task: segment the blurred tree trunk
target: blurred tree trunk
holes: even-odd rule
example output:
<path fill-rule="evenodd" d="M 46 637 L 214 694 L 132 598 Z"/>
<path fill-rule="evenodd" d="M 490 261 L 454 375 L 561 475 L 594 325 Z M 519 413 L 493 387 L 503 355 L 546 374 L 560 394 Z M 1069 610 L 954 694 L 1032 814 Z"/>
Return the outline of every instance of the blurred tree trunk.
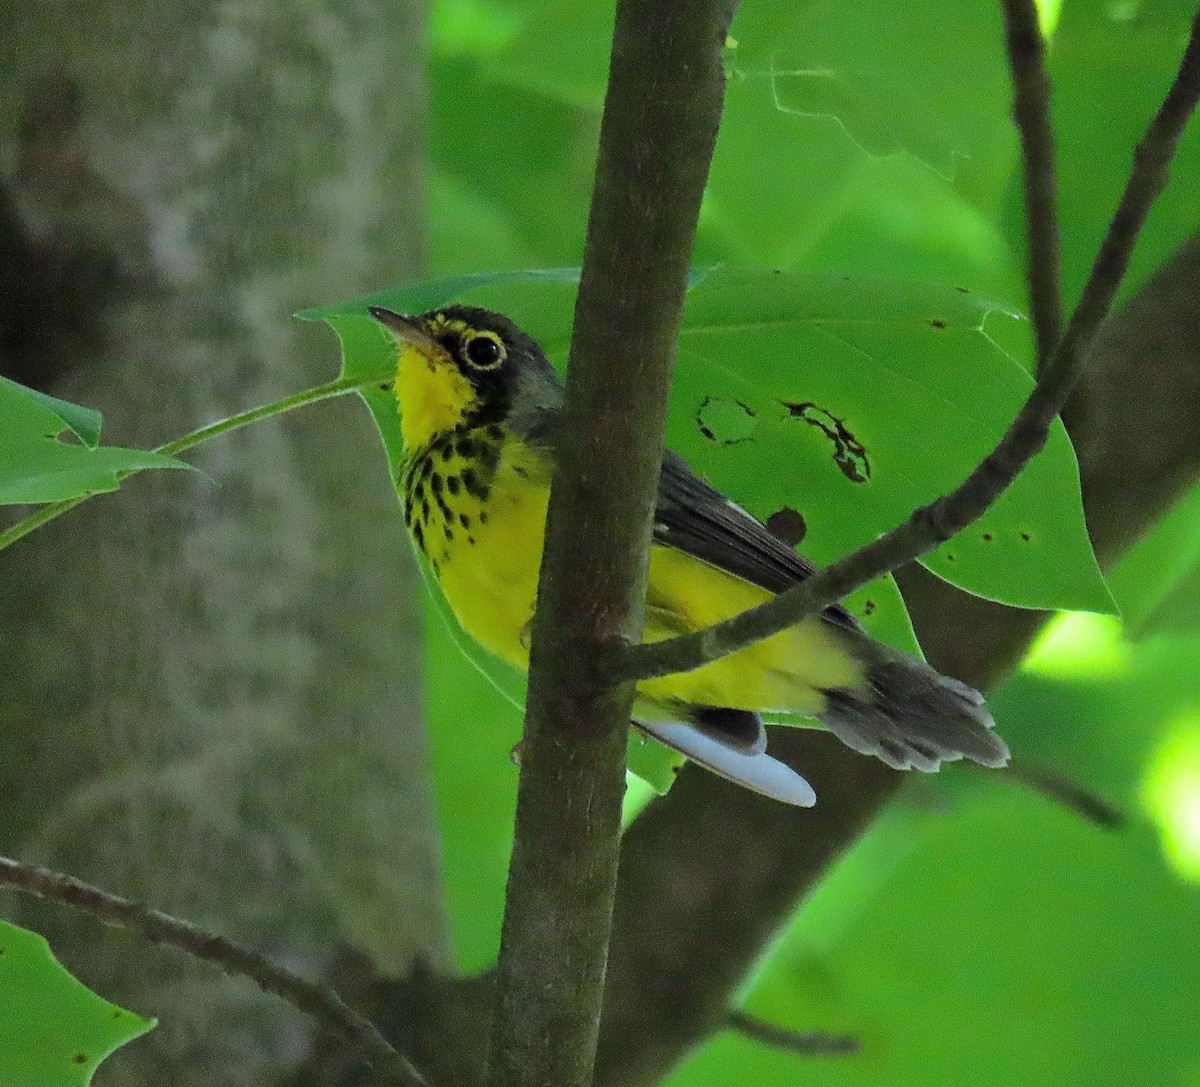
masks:
<path fill-rule="evenodd" d="M 198 473 L 139 478 L 117 496 L 96 500 L 1 555 L 0 850 L 58 867 L 208 924 L 315 975 L 339 946 L 363 953 L 386 974 L 445 960 L 447 942 L 420 701 L 419 603 L 402 525 L 367 413 L 348 399 L 244 431 L 197 451 Z M 108 441 L 144 446 L 334 376 L 337 346 L 326 330 L 292 321 L 292 310 L 421 274 L 424 252 L 424 9 L 419 0 L 47 4 L 23 0 L 8 6 L 0 86 L 13 108 L 0 129 L 6 183 L 0 226 L 0 368 L 15 377 L 104 411 Z M 12 905 L 6 914 L 37 925 L 71 967 L 105 994 L 163 1022 L 151 1036 L 101 1071 L 101 1083 L 254 1085 L 301 1053 L 311 1024 L 251 986 L 56 913 Z"/>

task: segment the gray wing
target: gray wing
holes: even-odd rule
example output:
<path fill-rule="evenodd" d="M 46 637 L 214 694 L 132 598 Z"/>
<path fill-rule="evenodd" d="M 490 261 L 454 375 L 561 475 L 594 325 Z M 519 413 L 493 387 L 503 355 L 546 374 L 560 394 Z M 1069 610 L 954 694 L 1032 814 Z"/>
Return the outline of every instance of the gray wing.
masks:
<path fill-rule="evenodd" d="M 693 473 L 681 457 L 668 451 L 665 456 L 658 489 L 654 536 L 656 542 L 673 547 L 773 593 L 781 592 L 811 575 L 815 567 L 768 531 L 764 526 Z M 834 604 L 824 612 L 826 620 L 858 630 L 859 624 L 845 608 Z"/>

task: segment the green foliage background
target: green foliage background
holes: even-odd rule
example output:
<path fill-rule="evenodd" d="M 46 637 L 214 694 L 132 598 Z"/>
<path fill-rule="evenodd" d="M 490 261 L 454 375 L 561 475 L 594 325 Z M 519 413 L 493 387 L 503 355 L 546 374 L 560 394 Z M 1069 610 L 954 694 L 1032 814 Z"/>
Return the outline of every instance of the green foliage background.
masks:
<path fill-rule="evenodd" d="M 991 1083 L 1200 1084 L 1197 947 L 1200 942 L 1200 487 L 1101 581 L 1083 533 L 1074 460 L 1061 427 L 1029 473 L 977 529 L 929 556 L 927 566 L 957 584 L 1008 603 L 1077 609 L 1052 622 L 1018 675 L 991 700 L 1001 730 L 1020 760 L 1059 772 L 1116 804 L 1128 817 L 1122 830 L 1102 830 L 1002 775 L 952 768 L 935 778 L 918 778 L 818 889 L 744 988 L 745 1007 L 778 1026 L 853 1035 L 863 1046 L 857 1056 L 806 1062 L 731 1035 L 711 1040 L 672 1077 L 674 1087 L 726 1084 Z M 715 483 L 761 517 L 790 504 L 804 514 L 806 551 L 822 562 L 867 539 L 955 480 L 992 442 L 1029 384 L 1030 332 L 1011 316 L 1024 310 L 1021 184 L 998 11 L 992 0 L 917 0 L 904 4 L 744 0 L 727 46 L 728 105 L 701 219 L 691 293 L 669 430 L 670 441 Z M 557 363 L 565 358 L 573 276 L 490 276 L 514 269 L 572 268 L 580 260 L 611 28 L 611 5 L 554 0 L 433 0 L 429 185 L 433 282 L 386 292 L 376 299 L 409 311 L 462 297 L 506 311 L 541 337 Z M 1186 37 L 1194 0 L 1068 0 L 1041 4 L 1052 52 L 1067 300 L 1077 297 L 1129 166 L 1133 145 L 1166 89 Z M 470 654 L 433 598 L 427 610 L 427 692 L 448 899 L 460 967 L 486 968 L 496 955 L 517 779 L 509 753 L 519 734 L 519 682 Z M 42 501 L 115 486 L 124 470 L 176 462 L 101 445 L 95 415 L 0 383 L 1 407 L 56 464 L 54 477 L 26 479 L 7 499 Z M 1195 229 L 1200 131 L 1193 125 L 1135 255 L 1128 294 Z M 825 437 L 796 422 L 792 395 L 851 416 L 872 456 L 871 487 L 833 471 Z M 360 301 L 319 312 L 343 337 L 349 370 L 377 371 L 389 348 Z M 912 633 L 891 581 L 867 588 L 853 603 L 878 635 L 911 648 Z M 0 471 L 23 471 L 29 445 L 12 425 L 0 438 Z M 386 393 L 364 393 L 394 457 L 394 405 Z M 130 1017 L 123 1034 L 84 1046 L 90 1061 L 150 1025 Z"/>
<path fill-rule="evenodd" d="M 749 1009 L 779 1025 L 856 1034 L 864 1045 L 858 1057 L 804 1062 L 730 1035 L 712 1041 L 673 1077 L 673 1087 L 739 1082 L 784 1083 L 1194 1083 L 1200 1080 L 1200 1030 L 1190 1012 L 1200 994 L 1194 956 L 1200 931 L 1200 691 L 1195 680 L 1200 495 L 1190 498 L 1110 576 L 1125 624 L 1086 614 L 1059 622 L 1023 671 L 992 699 L 998 721 L 1015 752 L 1069 775 L 1125 809 L 1128 827 L 1105 832 L 1001 777 L 958 770 L 911 782 L 907 793 L 819 889 L 745 991 Z M 698 235 L 696 265 L 773 267 L 960 286 L 1023 311 L 1020 182 L 998 11 L 986 0 L 919 0 L 903 5 L 744 0 L 731 33 L 728 104 Z M 432 273 L 574 265 L 581 251 L 612 9 L 553 0 L 442 0 L 434 5 L 431 150 Z M 1077 296 L 1129 165 L 1132 146 L 1168 85 L 1193 11 L 1187 2 L 1043 4 L 1052 40 L 1068 300 Z M 449 895 L 461 965 L 483 967 L 496 951 L 515 777 L 507 762 L 520 718 L 484 676 L 467 667 L 439 612 L 429 609 L 428 687 Z M 1135 257 L 1127 294 L 1194 229 L 1200 138 L 1193 127 Z M 933 426 L 912 434 L 915 449 L 949 457 L 962 433 Z M 1028 336 L 1021 332 L 1004 347 L 1028 365 Z M 742 468 L 732 462 L 722 484 L 736 490 Z"/>

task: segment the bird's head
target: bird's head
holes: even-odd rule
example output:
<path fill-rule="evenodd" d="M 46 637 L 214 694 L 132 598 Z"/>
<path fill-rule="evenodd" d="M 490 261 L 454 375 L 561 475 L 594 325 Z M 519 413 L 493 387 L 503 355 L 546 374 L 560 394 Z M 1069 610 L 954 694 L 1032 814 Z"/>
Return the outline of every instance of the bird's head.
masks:
<path fill-rule="evenodd" d="M 464 425 L 469 427 L 507 423 L 519 431 L 537 417 L 557 411 L 562 399 L 558 380 L 539 343 L 505 316 L 477 307 L 454 305 L 415 316 L 405 316 L 375 305 L 368 312 L 392 335 L 399 349 L 396 389 L 405 446 L 409 451 L 424 446 L 436 436 Z"/>

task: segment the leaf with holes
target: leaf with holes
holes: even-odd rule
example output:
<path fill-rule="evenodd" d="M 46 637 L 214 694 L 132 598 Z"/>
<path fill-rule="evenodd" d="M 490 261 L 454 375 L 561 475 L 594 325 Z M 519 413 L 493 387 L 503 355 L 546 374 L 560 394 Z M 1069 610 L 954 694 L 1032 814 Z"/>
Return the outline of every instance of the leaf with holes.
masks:
<path fill-rule="evenodd" d="M 0 1082 L 6 1087 L 87 1087 L 100 1063 L 119 1047 L 152 1029 L 155 1023 L 103 1000 L 78 981 L 55 959 L 44 937 L 0 920 Z"/>
<path fill-rule="evenodd" d="M 689 293 L 669 427 L 669 442 L 702 474 L 763 519 L 786 507 L 798 511 L 807 527 L 803 551 L 826 564 L 904 521 L 914 509 L 951 490 L 992 449 L 1032 388 L 1031 378 L 1000 345 L 1013 332 L 1014 312 L 960 288 L 752 270 L 720 270 L 712 272 Z M 1077 465 L 1065 429 L 1056 421 L 1046 447 L 983 518 L 921 560 L 931 571 L 969 592 L 1017 606 L 1113 611 L 1113 604 L 1094 558 L 1084 523 Z"/>
<path fill-rule="evenodd" d="M 69 499 L 89 494 L 115 490 L 125 473 L 150 468 L 189 468 L 185 462 L 152 452 L 97 445 L 100 437 L 100 413 L 54 398 L 0 377 L 0 504 L 39 503 Z M 78 438 L 77 442 L 62 441 L 62 435 L 68 430 Z"/>

